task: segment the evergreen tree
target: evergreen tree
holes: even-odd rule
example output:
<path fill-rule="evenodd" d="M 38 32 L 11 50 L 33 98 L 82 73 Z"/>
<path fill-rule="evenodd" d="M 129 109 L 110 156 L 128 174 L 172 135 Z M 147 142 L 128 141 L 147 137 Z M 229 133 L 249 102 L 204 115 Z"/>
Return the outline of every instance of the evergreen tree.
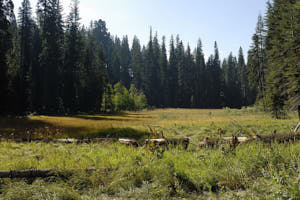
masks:
<path fill-rule="evenodd" d="M 42 40 L 39 27 L 35 24 L 34 23 L 33 30 L 33 35 L 32 50 L 33 48 L 32 55 L 31 76 L 31 84 L 32 104 L 32 111 L 37 112 L 41 111 L 42 109 L 42 104 L 43 84 L 43 70 L 41 67 L 40 61 L 39 57 L 42 51 Z"/>
<path fill-rule="evenodd" d="M 168 64 L 166 48 L 165 41 L 165 37 L 162 38 L 162 43 L 160 55 L 159 61 L 160 69 L 160 78 L 161 84 L 160 82 L 161 88 L 161 92 L 163 93 L 162 97 L 162 103 L 163 107 L 167 107 L 168 105 L 168 96 L 170 95 L 170 91 L 169 86 L 170 85 L 168 77 Z"/>
<path fill-rule="evenodd" d="M 65 54 L 63 76 L 64 90 L 63 97 L 65 108 L 69 113 L 74 113 L 79 110 L 79 93 L 81 86 L 80 78 L 83 72 L 83 48 L 84 44 L 83 42 L 83 38 L 80 31 L 80 25 L 79 8 L 78 6 L 80 1 L 76 0 L 72 1 L 71 11 L 68 17 L 67 22 L 67 26 L 65 44 Z"/>
<path fill-rule="evenodd" d="M 32 78 L 31 73 L 33 54 L 32 56 L 33 46 L 33 27 L 34 23 L 32 18 L 31 15 L 31 8 L 29 0 L 23 0 L 21 8 L 19 10 L 19 16 L 20 38 L 20 63 L 21 95 L 20 99 L 21 103 L 21 112 L 32 110 L 32 100 L 30 83 Z"/>
<path fill-rule="evenodd" d="M 119 82 L 120 80 L 120 72 L 121 67 L 120 58 L 121 42 L 119 38 L 117 37 L 115 37 L 113 47 L 114 45 L 113 49 L 111 61 L 111 66 L 108 70 L 108 74 L 110 81 L 113 85 Z"/>
<path fill-rule="evenodd" d="M 198 41 L 197 47 L 195 51 L 195 66 L 193 82 L 194 84 L 193 89 L 194 87 L 194 101 L 195 107 L 202 108 L 204 108 L 206 100 L 207 100 L 206 95 L 206 90 L 205 90 L 207 86 L 206 84 L 205 67 L 205 61 L 203 52 L 202 47 L 202 43 L 200 39 Z"/>
<path fill-rule="evenodd" d="M 84 95 L 84 99 L 81 105 L 86 112 L 91 112 L 96 113 L 100 111 L 101 109 L 102 96 L 107 82 L 107 75 L 105 65 L 105 60 L 104 56 L 103 45 L 97 46 L 96 38 L 91 29 L 88 33 L 87 44 L 84 61 L 85 82 Z"/>
<path fill-rule="evenodd" d="M 248 75 L 248 68 L 245 62 L 243 51 L 241 47 L 240 47 L 239 51 L 238 60 L 238 74 L 240 82 L 241 93 L 241 97 L 242 101 L 241 100 L 241 105 L 245 106 L 253 104 L 255 100 L 255 95 L 253 95 L 253 91 L 251 90 L 249 86 Z"/>
<path fill-rule="evenodd" d="M 12 1 L 10 0 L 0 0 L 0 98 L 0 114 L 1 114 L 7 111 L 6 102 L 7 104 L 7 90 L 9 80 L 8 79 L 8 73 L 7 54 L 12 44 L 12 35 L 10 31 L 9 30 L 11 22 L 11 18 L 13 14 L 13 10 L 14 6 Z"/>
<path fill-rule="evenodd" d="M 156 39 L 153 40 L 152 33 L 152 28 L 150 31 L 150 38 L 145 54 L 146 52 L 145 59 L 145 93 L 148 101 L 150 105 L 160 107 L 158 98 L 159 91 L 159 87 L 156 87 L 160 84 L 159 82 L 159 78 L 158 78 L 160 74 L 158 70 L 156 69 L 159 69 L 159 66 L 155 66 L 156 61 L 155 61 L 157 50 L 156 43 Z"/>
<path fill-rule="evenodd" d="M 185 53 L 183 43 L 180 39 L 178 35 L 177 34 L 176 43 L 176 50 L 175 48 L 176 56 L 177 60 L 176 61 L 178 73 L 178 89 L 177 98 L 177 102 L 180 107 L 184 107 L 186 99 L 186 84 L 185 80 L 186 78 L 185 57 Z"/>
<path fill-rule="evenodd" d="M 297 23 L 295 19 L 297 13 L 294 7 L 296 5 L 296 1 L 288 0 L 290 1 L 275 0 L 272 9 L 268 9 L 267 19 L 268 29 L 267 35 L 268 41 L 267 51 L 268 59 L 267 89 L 267 97 L 269 105 L 268 106 L 276 118 L 279 118 L 284 115 L 285 105 L 288 105 L 288 101 L 294 97 L 299 95 L 298 81 L 292 81 L 292 84 L 289 84 L 292 77 L 299 75 L 299 70 L 297 70 L 297 58 L 299 61 L 299 53 L 297 56 L 297 49 L 299 48 L 299 44 L 293 42 L 297 42 L 297 36 L 299 32 L 297 34 Z"/>
<path fill-rule="evenodd" d="M 249 83 L 251 87 L 257 90 L 257 99 L 260 100 L 265 96 L 265 91 L 266 83 L 265 76 L 267 66 L 266 51 L 265 52 L 266 43 L 265 26 L 261 15 L 259 15 L 255 33 L 252 38 L 253 42 L 248 53 L 248 57 Z"/>
<path fill-rule="evenodd" d="M 177 101 L 178 83 L 178 74 L 177 63 L 177 59 L 175 49 L 174 39 L 172 35 L 171 37 L 170 44 L 169 62 L 168 69 L 168 83 L 169 83 L 168 87 L 170 90 L 170 96 L 168 96 L 168 105 L 171 107 L 177 107 Z M 149 104 L 151 105 L 150 102 Z"/>
<path fill-rule="evenodd" d="M 143 57 L 142 55 L 140 43 L 138 38 L 135 36 L 133 40 L 132 48 L 131 52 L 132 64 L 132 69 L 133 79 L 132 81 L 136 88 L 141 89 L 142 89 L 143 79 L 144 79 L 143 68 L 144 63 L 143 62 Z"/>
<path fill-rule="evenodd" d="M 131 80 L 131 71 L 130 67 L 131 59 L 130 51 L 128 42 L 128 38 L 129 37 L 125 36 L 122 41 L 120 53 L 120 80 L 123 85 L 127 88 L 131 87 L 130 86 Z"/>
<path fill-rule="evenodd" d="M 95 35 L 97 43 L 97 45 L 101 45 L 102 44 L 104 48 L 104 54 L 107 71 L 109 77 L 113 77 L 113 65 L 112 67 L 114 48 L 114 43 L 113 39 L 110 34 L 107 28 L 106 23 L 106 22 L 100 19 L 97 21 L 92 22 L 93 24 L 93 31 Z M 116 80 L 119 81 L 119 80 L 120 79 Z"/>
<path fill-rule="evenodd" d="M 7 75 L 8 81 L 7 94 L 6 98 L 7 102 L 6 105 L 6 109 L 9 113 L 16 114 L 24 114 L 23 110 L 22 109 L 23 102 L 21 100 L 21 85 L 22 85 L 20 69 L 20 40 L 18 28 L 16 20 L 14 14 L 10 17 L 10 22 L 9 31 L 11 35 L 12 39 L 11 45 L 6 55 L 6 59 L 8 68 Z"/>
<path fill-rule="evenodd" d="M 188 44 L 185 54 L 185 60 L 184 79 L 184 91 L 185 95 L 184 106 L 188 108 L 189 107 L 195 107 L 195 100 L 193 82 L 193 77 L 195 69 L 194 57 L 193 56 L 191 52 L 190 46 Z"/>
<path fill-rule="evenodd" d="M 151 85 L 153 93 L 154 105 L 157 107 L 161 107 L 163 102 L 163 96 L 161 95 L 162 89 L 161 82 L 160 78 L 161 78 L 160 70 L 160 66 L 159 62 L 160 58 L 160 54 L 161 50 L 160 49 L 160 45 L 158 39 L 158 34 L 156 33 L 153 39 L 153 51 L 152 63 L 153 63 L 151 71 L 152 75 Z"/>
<path fill-rule="evenodd" d="M 239 79 L 238 66 L 237 60 L 230 52 L 230 54 L 226 62 L 223 63 L 223 67 L 225 71 L 224 73 L 225 77 L 226 90 L 225 91 L 226 101 L 226 105 L 232 108 L 237 108 L 241 106 L 241 88 Z"/>
<path fill-rule="evenodd" d="M 61 72 L 63 65 L 63 52 L 64 36 L 60 0 L 38 0 L 38 13 L 39 23 L 41 27 L 42 47 L 42 51 L 40 55 L 40 64 L 43 71 L 42 73 L 43 77 L 43 87 L 42 92 L 43 90 L 42 98 L 43 112 L 51 114 L 55 114 L 64 111 L 60 109 L 62 109 L 61 89 L 62 81 Z"/>
<path fill-rule="evenodd" d="M 208 107 L 213 108 L 219 108 L 221 105 L 221 92 L 222 94 L 221 87 L 221 68 L 220 64 L 218 47 L 216 41 L 214 46 L 215 54 L 210 57 L 207 63 L 207 75 L 208 79 L 207 81 L 208 85 L 207 90 L 208 90 L 207 94 L 208 100 L 209 98 Z"/>

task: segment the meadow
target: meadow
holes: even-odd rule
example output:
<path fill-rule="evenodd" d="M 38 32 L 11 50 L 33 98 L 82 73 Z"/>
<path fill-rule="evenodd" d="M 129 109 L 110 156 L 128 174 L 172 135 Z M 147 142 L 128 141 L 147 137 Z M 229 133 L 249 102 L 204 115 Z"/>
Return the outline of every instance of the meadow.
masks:
<path fill-rule="evenodd" d="M 300 153 L 299 142 L 283 144 L 274 143 L 270 145 L 263 144 L 257 141 L 240 145 L 230 152 L 229 147 L 200 148 L 198 144 L 204 137 L 218 137 L 220 128 L 226 137 L 239 132 L 243 136 L 254 136 L 258 134 L 271 134 L 275 130 L 279 133 L 290 133 L 298 123 L 297 113 L 290 113 L 287 119 L 277 120 L 272 118 L 267 114 L 259 112 L 253 108 L 246 108 L 239 110 L 227 109 L 219 110 L 173 109 L 161 109 L 139 112 L 126 112 L 115 114 L 64 116 L 33 116 L 25 118 L 8 117 L 0 119 L 0 132 L 1 138 L 11 139 L 22 138 L 91 138 L 108 137 L 135 138 L 142 144 L 145 139 L 151 137 L 149 125 L 159 138 L 162 131 L 166 137 L 190 137 L 191 143 L 187 150 L 177 147 L 166 150 L 159 148 L 152 150 L 145 148 L 136 148 L 116 143 L 90 144 L 85 144 L 25 143 L 18 143 L 6 141 L 0 143 L 0 170 L 47 169 L 53 169 L 60 172 L 60 176 L 44 178 L 16 179 L 0 179 L 0 199 L 123 199 L 256 199 L 300 199 L 300 177 L 299 173 L 300 159 Z M 97 171 L 85 172 L 86 168 L 95 168 Z M 67 169 L 79 169 L 71 173 Z"/>

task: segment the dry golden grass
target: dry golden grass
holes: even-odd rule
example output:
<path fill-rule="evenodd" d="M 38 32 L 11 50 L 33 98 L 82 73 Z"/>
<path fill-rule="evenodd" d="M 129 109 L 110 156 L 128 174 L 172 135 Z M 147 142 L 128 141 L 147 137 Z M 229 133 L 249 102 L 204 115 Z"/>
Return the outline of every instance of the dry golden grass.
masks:
<path fill-rule="evenodd" d="M 27 118 L 0 118 L 0 135 L 7 137 L 20 137 L 24 138 L 31 137 L 100 137 L 129 137 L 140 138 L 144 137 L 149 130 L 148 125 L 157 126 L 155 129 L 162 131 L 168 136 L 190 136 L 200 138 L 206 135 L 216 135 L 219 127 L 226 131 L 226 134 L 230 135 L 238 131 L 243 131 L 248 133 L 246 134 L 270 133 L 276 129 L 279 132 L 290 132 L 297 122 L 296 115 L 291 115 L 290 119 L 280 120 L 272 119 L 269 115 L 262 113 L 258 113 L 248 109 L 239 110 L 225 109 L 221 110 L 211 109 L 158 109 L 153 111 L 131 112 L 126 112 L 119 114 L 111 115 L 107 114 L 93 115 L 88 115 L 66 116 L 62 117 L 58 116 L 34 116 Z"/>

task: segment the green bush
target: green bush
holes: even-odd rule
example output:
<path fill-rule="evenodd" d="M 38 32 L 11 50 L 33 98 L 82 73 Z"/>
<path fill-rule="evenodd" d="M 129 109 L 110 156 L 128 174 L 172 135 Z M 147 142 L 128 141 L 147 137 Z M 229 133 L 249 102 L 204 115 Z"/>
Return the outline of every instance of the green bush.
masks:
<path fill-rule="evenodd" d="M 106 87 L 103 97 L 101 110 L 104 112 L 110 112 L 131 111 L 136 111 L 144 109 L 147 107 L 147 100 L 145 95 L 141 92 L 136 89 L 134 85 L 131 85 L 130 90 L 128 91 L 125 86 L 123 86 L 120 82 L 116 84 L 115 84 L 113 88 L 110 84 Z"/>

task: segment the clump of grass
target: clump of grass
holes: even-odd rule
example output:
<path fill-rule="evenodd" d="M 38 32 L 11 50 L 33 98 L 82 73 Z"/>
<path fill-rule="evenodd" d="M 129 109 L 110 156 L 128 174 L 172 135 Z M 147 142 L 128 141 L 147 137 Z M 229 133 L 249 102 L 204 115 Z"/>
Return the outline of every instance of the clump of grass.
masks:
<path fill-rule="evenodd" d="M 41 180 L 37 180 L 30 184 L 22 181 L 16 182 L 11 183 L 6 186 L 5 190 L 2 195 L 3 195 L 3 199 L 10 200 L 44 200 L 48 199 L 59 200 L 65 199 L 66 200 L 80 200 L 81 198 L 79 194 L 72 187 L 68 187 L 66 184 L 60 183 L 47 183 Z"/>

